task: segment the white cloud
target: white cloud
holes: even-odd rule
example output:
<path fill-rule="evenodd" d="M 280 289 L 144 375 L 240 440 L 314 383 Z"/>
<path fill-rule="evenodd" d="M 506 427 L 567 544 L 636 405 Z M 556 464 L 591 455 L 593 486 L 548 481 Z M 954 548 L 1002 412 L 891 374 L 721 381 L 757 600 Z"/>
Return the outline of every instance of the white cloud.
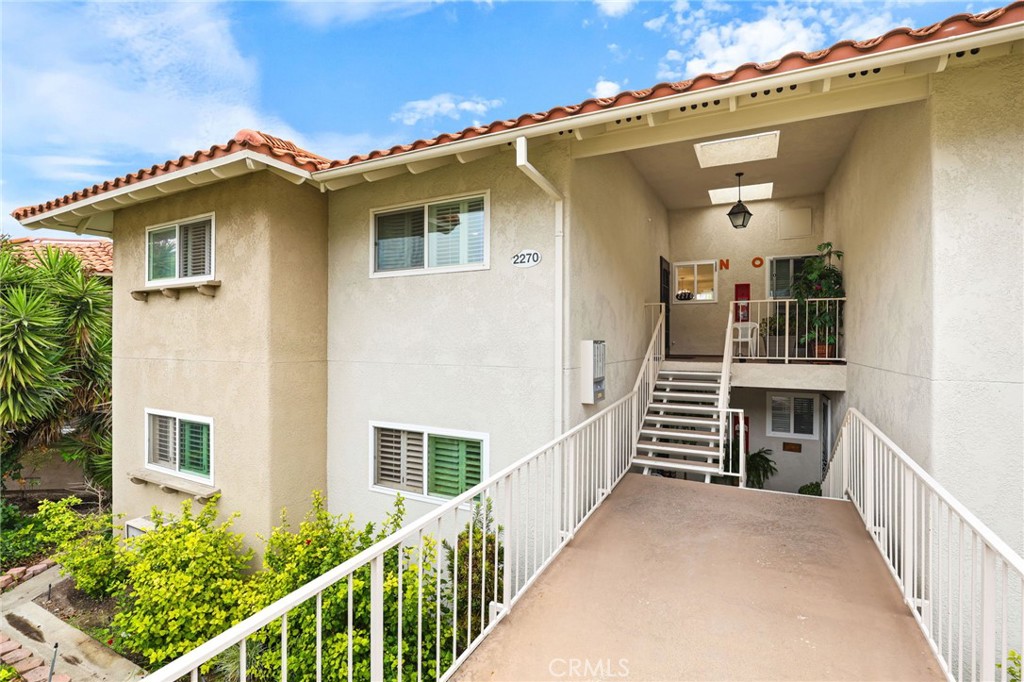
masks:
<path fill-rule="evenodd" d="M 594 0 L 594 4 L 597 6 L 599 13 L 605 16 L 615 18 L 619 18 L 629 13 L 637 4 L 638 0 Z"/>
<path fill-rule="evenodd" d="M 774 60 L 794 51 L 814 51 L 846 38 L 863 39 L 876 36 L 898 23 L 891 12 L 875 3 L 839 2 L 816 4 L 779 0 L 771 5 L 752 5 L 754 17 L 744 19 L 734 16 L 738 6 L 719 0 L 706 0 L 694 8 L 685 0 L 677 0 L 669 13 L 645 22 L 645 28 L 669 36 L 675 45 L 664 54 L 658 63 L 657 78 L 661 80 L 677 80 L 707 72 L 727 71 L 748 62 L 764 62 Z"/>
<path fill-rule="evenodd" d="M 467 113 L 477 116 L 484 116 L 488 111 L 501 105 L 503 101 L 499 99 L 488 99 L 476 97 L 465 97 L 447 93 L 442 93 L 426 99 L 406 102 L 398 111 L 391 115 L 390 119 L 405 125 L 414 125 L 422 121 L 430 121 L 443 117 L 458 121 Z"/>
<path fill-rule="evenodd" d="M 596 98 L 606 98 L 611 97 L 617 94 L 621 91 L 621 87 L 619 83 L 607 80 L 602 77 L 596 83 L 593 89 L 590 90 L 590 94 Z"/>
<path fill-rule="evenodd" d="M 294 16 L 313 26 L 324 27 L 337 23 L 348 24 L 383 18 L 392 19 L 412 16 L 428 11 L 440 3 L 430 0 L 355 0 L 337 0 L 333 1 L 317 0 L 289 0 L 289 4 Z"/>

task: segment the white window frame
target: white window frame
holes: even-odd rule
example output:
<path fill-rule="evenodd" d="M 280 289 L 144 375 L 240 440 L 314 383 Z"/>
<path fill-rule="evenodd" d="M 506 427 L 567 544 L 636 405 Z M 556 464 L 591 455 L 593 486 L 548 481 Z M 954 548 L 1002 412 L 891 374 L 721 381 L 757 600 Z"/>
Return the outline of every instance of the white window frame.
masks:
<path fill-rule="evenodd" d="M 438 197 L 371 209 L 369 213 L 369 278 L 383 278 L 486 270 L 490 269 L 490 247 L 491 215 L 490 190 L 478 191 Z M 427 217 L 430 205 L 474 198 L 483 197 L 484 206 L 483 262 L 451 266 L 429 266 L 429 241 L 428 237 L 429 223 Z M 411 209 L 421 207 L 424 212 L 424 263 L 422 267 L 398 270 L 376 271 L 376 215 Z"/>
<path fill-rule="evenodd" d="M 211 212 L 188 217 L 164 223 L 148 226 L 145 231 L 145 281 L 147 286 L 172 285 L 209 281 L 215 279 L 216 265 L 216 225 L 215 214 Z M 180 226 L 186 224 L 208 219 L 210 223 L 210 273 L 205 275 L 183 278 L 179 277 L 150 280 L 150 241 L 149 236 L 151 232 L 172 227 L 176 228 L 176 242 L 179 247 L 176 252 L 175 272 L 179 272 L 181 255 L 180 244 Z"/>
<path fill-rule="evenodd" d="M 770 256 L 767 258 L 765 270 L 765 298 L 769 300 L 777 300 L 781 301 L 788 300 L 794 300 L 793 297 L 787 299 L 783 298 L 774 298 L 772 295 L 773 291 L 772 282 L 772 272 L 774 268 L 774 262 L 778 260 L 786 260 L 805 259 L 813 257 L 818 254 L 804 254 L 786 255 Z"/>
<path fill-rule="evenodd" d="M 672 288 L 671 295 L 673 304 L 712 304 L 718 302 L 719 284 L 719 272 L 718 261 L 714 260 L 696 260 L 694 261 L 684 261 L 673 263 L 672 268 Z M 682 301 L 675 299 L 679 284 L 678 269 L 685 266 L 692 267 L 694 272 L 695 282 L 696 288 L 696 267 L 700 265 L 706 265 L 710 263 L 713 267 L 713 295 L 711 299 L 698 300 L 695 298 L 690 300 Z"/>
<path fill-rule="evenodd" d="M 177 477 L 210 486 L 214 485 L 215 473 L 214 441 L 215 437 L 214 426 L 214 419 L 211 417 L 150 408 L 144 408 L 144 430 L 143 459 L 145 469 Z M 191 422 L 206 424 L 209 428 L 209 449 L 210 473 L 208 478 L 175 469 L 164 467 L 150 463 L 149 459 L 150 447 L 150 419 L 151 415 L 170 417 Z M 180 452 L 175 454 L 180 458 Z"/>
<path fill-rule="evenodd" d="M 765 428 L 767 437 L 778 438 L 808 440 L 819 440 L 819 425 L 821 410 L 820 395 L 812 393 L 790 392 L 771 391 L 766 393 L 766 403 Z M 772 397 L 799 398 L 809 398 L 813 399 L 812 434 L 800 434 L 791 432 L 778 432 L 772 430 Z M 795 417 L 795 411 L 791 410 L 791 430 Z"/>
<path fill-rule="evenodd" d="M 489 434 L 486 433 L 401 423 L 378 421 L 370 421 L 368 431 L 369 452 L 368 457 L 368 484 L 371 491 L 395 496 L 400 495 L 406 499 L 411 499 L 438 505 L 448 502 L 451 498 L 436 496 L 427 493 L 429 478 L 429 436 L 438 436 L 481 441 L 481 482 L 489 478 Z M 424 437 L 423 450 L 423 492 L 419 493 L 388 487 L 376 483 L 375 475 L 376 467 L 375 459 L 376 451 L 375 428 L 421 432 Z"/>

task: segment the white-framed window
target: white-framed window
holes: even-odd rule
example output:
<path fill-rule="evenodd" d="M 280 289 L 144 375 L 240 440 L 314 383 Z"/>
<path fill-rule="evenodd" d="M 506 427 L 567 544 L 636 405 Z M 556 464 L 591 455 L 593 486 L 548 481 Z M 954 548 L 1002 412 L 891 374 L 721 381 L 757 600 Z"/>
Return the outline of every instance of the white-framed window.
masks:
<path fill-rule="evenodd" d="M 770 257 L 766 277 L 768 278 L 767 287 L 770 299 L 793 299 L 792 286 L 802 269 L 804 262 L 812 256 L 799 256 Z"/>
<path fill-rule="evenodd" d="M 488 434 L 382 422 L 370 422 L 370 484 L 372 489 L 400 491 L 412 497 L 447 499 L 459 495 L 482 481 L 487 476 Z"/>
<path fill-rule="evenodd" d="M 428 202 L 371 211 L 371 254 L 370 275 L 374 277 L 484 269 L 489 266 L 489 192 L 446 198 Z"/>
<path fill-rule="evenodd" d="M 212 279 L 214 271 L 214 216 L 210 214 L 185 219 L 180 221 L 148 227 L 146 231 L 146 285 L 185 283 Z"/>
<path fill-rule="evenodd" d="M 675 291 L 673 295 L 673 303 L 711 303 L 717 301 L 717 290 L 718 262 L 713 260 L 674 263 L 675 283 Z"/>
<path fill-rule="evenodd" d="M 818 438 L 819 408 L 819 400 L 817 394 L 799 393 L 767 393 L 767 404 L 766 435 L 770 437 L 779 437 L 814 440 Z"/>
<path fill-rule="evenodd" d="M 174 474 L 187 479 L 207 484 L 213 484 L 213 419 L 209 417 L 149 409 L 145 409 L 146 468 Z"/>

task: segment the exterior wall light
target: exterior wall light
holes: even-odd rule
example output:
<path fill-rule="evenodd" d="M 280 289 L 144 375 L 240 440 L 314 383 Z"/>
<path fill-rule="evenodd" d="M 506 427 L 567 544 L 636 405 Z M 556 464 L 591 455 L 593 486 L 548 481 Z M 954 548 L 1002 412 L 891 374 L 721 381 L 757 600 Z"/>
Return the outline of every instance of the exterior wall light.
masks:
<path fill-rule="evenodd" d="M 737 194 L 738 202 L 728 211 L 728 216 L 734 228 L 739 229 L 746 228 L 753 214 L 749 210 L 743 203 L 741 199 L 741 184 L 742 172 L 736 172 L 738 187 Z"/>

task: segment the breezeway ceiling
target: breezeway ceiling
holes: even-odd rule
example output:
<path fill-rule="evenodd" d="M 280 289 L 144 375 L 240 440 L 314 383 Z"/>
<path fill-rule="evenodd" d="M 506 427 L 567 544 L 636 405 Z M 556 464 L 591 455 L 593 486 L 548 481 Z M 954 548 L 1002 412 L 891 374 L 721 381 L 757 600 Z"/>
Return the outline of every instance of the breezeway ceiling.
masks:
<path fill-rule="evenodd" d="M 845 152 L 863 117 L 863 111 L 781 125 L 754 129 L 724 136 L 690 140 L 624 152 L 669 210 L 712 206 L 708 194 L 709 189 L 736 186 L 735 172 L 743 172 L 743 186 L 773 181 L 775 199 L 819 194 L 823 192 Z M 702 169 L 699 165 L 693 144 L 728 137 L 736 137 L 772 130 L 781 130 L 778 158 Z"/>

